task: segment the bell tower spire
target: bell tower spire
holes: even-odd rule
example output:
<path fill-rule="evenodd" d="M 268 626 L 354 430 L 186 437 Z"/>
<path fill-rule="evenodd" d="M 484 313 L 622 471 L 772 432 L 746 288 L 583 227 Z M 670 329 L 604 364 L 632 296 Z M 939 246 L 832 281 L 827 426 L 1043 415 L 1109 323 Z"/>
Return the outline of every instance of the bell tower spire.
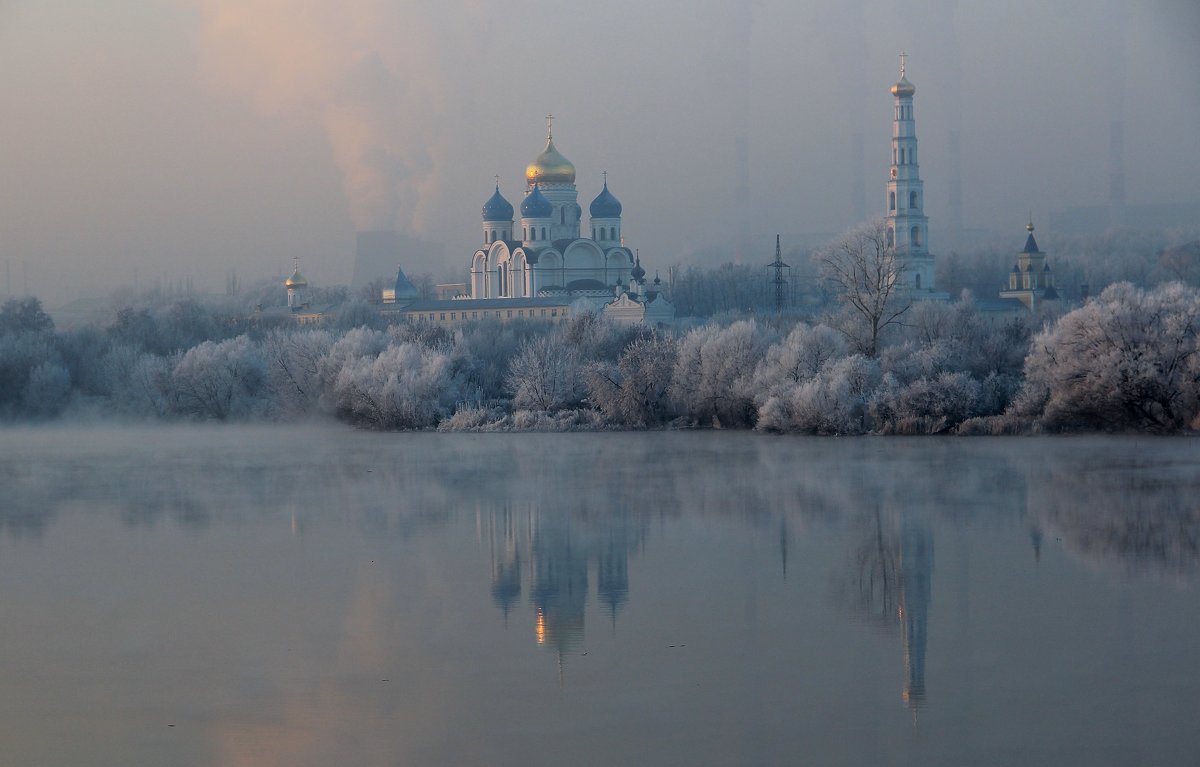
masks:
<path fill-rule="evenodd" d="M 897 255 L 905 265 L 907 288 L 931 292 L 934 288 L 933 256 L 928 252 L 928 219 L 924 212 L 925 195 L 919 171 L 918 148 L 913 103 L 915 88 L 907 78 L 907 53 L 901 52 L 900 57 L 900 79 L 890 89 L 894 99 L 891 164 L 886 190 L 886 212 L 887 236 Z"/>

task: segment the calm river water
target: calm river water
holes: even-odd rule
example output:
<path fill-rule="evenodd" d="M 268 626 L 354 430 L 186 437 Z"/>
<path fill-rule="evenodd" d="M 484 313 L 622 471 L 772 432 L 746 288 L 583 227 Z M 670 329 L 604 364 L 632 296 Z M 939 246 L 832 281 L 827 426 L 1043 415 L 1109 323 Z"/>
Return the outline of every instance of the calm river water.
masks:
<path fill-rule="evenodd" d="M 1200 440 L 1127 438 L 815 439 L 724 433 L 448 435 L 363 433 L 339 427 L 171 427 L 10 429 L 0 432 L 0 761 L 5 765 L 793 765 L 1197 765 L 1200 759 Z"/>

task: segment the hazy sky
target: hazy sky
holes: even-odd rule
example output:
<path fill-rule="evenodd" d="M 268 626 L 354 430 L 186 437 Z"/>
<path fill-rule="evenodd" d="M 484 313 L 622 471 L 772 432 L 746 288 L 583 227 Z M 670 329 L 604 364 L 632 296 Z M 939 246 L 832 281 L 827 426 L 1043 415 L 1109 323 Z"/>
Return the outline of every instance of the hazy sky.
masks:
<path fill-rule="evenodd" d="M 934 252 L 947 222 L 950 167 L 946 136 L 959 127 L 964 225 L 1020 233 L 1029 211 L 1042 221 L 1050 209 L 1108 201 L 1110 121 L 1124 122 L 1127 200 L 1130 204 L 1200 200 L 1200 4 L 1190 0 L 1010 0 L 1006 2 L 803 0 L 661 2 L 606 0 L 585 3 L 463 0 L 0 0 L 0 179 L 0 248 L 14 293 L 28 287 L 52 304 L 131 283 L 191 277 L 199 289 L 220 290 L 229 268 L 249 281 L 288 268 L 295 255 L 314 284 L 349 282 L 355 229 L 393 226 L 444 246 L 445 263 L 415 254 L 409 272 L 462 270 L 480 239 L 479 211 L 497 175 L 509 201 L 519 202 L 525 165 L 543 149 L 546 112 L 554 112 L 556 145 L 574 163 L 584 211 L 609 170 L 610 187 L 624 205 L 624 234 L 652 271 L 733 239 L 735 136 L 749 139 L 751 233 L 836 233 L 855 222 L 852 135 L 863 134 L 867 211 L 881 214 L 890 142 L 891 95 L 901 49 L 908 52 Z"/>

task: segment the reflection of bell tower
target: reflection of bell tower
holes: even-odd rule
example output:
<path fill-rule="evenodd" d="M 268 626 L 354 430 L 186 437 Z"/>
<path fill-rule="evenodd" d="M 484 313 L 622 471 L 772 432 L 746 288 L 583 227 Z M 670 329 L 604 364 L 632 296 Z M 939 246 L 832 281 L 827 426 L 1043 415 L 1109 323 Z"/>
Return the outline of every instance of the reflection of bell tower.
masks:
<path fill-rule="evenodd" d="M 906 680 L 902 696 L 907 705 L 915 712 L 924 702 L 925 688 L 926 631 L 931 594 L 931 582 L 934 554 L 932 533 L 926 524 L 905 520 L 901 529 L 901 574 L 900 615 L 905 651 Z"/>
<path fill-rule="evenodd" d="M 492 599 L 503 612 L 506 624 L 508 615 L 521 593 L 521 555 L 518 543 L 518 536 L 516 520 L 511 508 L 505 507 L 503 510 L 491 516 L 489 533 L 492 562 Z"/>

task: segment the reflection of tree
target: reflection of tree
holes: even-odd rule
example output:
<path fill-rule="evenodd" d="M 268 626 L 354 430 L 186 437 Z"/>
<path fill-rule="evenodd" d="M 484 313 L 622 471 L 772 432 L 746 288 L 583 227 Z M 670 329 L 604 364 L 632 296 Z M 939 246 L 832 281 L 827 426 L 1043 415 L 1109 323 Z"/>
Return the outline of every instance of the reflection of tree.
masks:
<path fill-rule="evenodd" d="M 885 527 L 880 510 L 876 507 L 853 553 L 853 588 L 848 591 L 854 609 L 871 620 L 885 626 L 892 626 L 897 613 L 900 583 L 899 570 L 899 540 L 894 530 Z"/>
<path fill-rule="evenodd" d="M 933 538 L 929 524 L 906 516 L 898 523 L 885 517 L 877 503 L 871 512 L 862 520 L 865 524 L 852 551 L 850 577 L 843 590 L 853 610 L 882 628 L 891 631 L 899 627 L 903 643 L 906 675 L 902 698 L 914 711 L 920 707 L 925 698 L 925 678 L 926 635 L 931 595 L 931 578 L 933 563 Z"/>
<path fill-rule="evenodd" d="M 1087 561 L 1106 566 L 1116 565 L 1130 572 L 1146 572 L 1193 580 L 1200 572 L 1200 474 L 1190 465 L 1173 467 L 1171 459 L 1148 456 L 1124 466 L 1096 464 L 1092 466 L 1043 469 L 1030 485 L 1037 488 L 1028 501 L 1029 510 L 1042 527 L 1063 540 L 1066 548 Z"/>

